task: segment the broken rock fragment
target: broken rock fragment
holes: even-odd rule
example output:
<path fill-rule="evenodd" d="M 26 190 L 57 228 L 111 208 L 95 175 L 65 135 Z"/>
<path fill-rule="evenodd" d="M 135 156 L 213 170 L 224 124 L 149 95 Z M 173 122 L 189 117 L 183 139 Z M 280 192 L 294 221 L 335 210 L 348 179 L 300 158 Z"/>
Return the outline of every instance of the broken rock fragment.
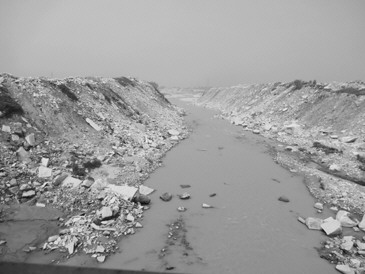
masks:
<path fill-rule="evenodd" d="M 364 214 L 362 219 L 360 223 L 359 222 L 358 226 L 361 230 L 365 231 L 365 214 Z"/>
<path fill-rule="evenodd" d="M 353 236 L 344 236 L 342 240 L 342 242 L 341 246 L 340 246 L 342 250 L 349 251 L 353 248 L 354 243 L 353 240 Z"/>
<path fill-rule="evenodd" d="M 41 178 L 47 178 L 52 176 L 52 169 L 46 167 L 42 165 L 41 165 L 38 170 L 38 177 Z"/>
<path fill-rule="evenodd" d="M 67 178 L 63 180 L 62 185 L 66 187 L 74 188 L 78 187 L 81 183 L 81 180 L 78 179 L 71 176 L 68 176 Z"/>
<path fill-rule="evenodd" d="M 185 212 L 187 209 L 185 207 L 181 206 L 176 209 L 180 212 Z"/>
<path fill-rule="evenodd" d="M 172 194 L 167 192 L 163 194 L 160 196 L 160 199 L 166 202 L 170 201 L 172 198 Z"/>
<path fill-rule="evenodd" d="M 86 122 L 97 131 L 100 131 L 101 129 L 102 128 L 95 123 L 95 122 L 88 118 L 86 118 Z"/>
<path fill-rule="evenodd" d="M 54 181 L 53 180 L 53 185 L 56 186 L 60 185 L 69 175 L 65 173 L 63 174 L 62 174 L 56 177 Z"/>
<path fill-rule="evenodd" d="M 180 195 L 179 194 L 179 198 L 183 200 L 190 199 L 190 194 L 186 192 L 184 193 Z"/>
<path fill-rule="evenodd" d="M 112 207 L 105 206 L 103 207 L 98 211 L 97 212 L 97 216 L 102 220 L 108 219 L 112 217 L 113 216 L 113 212 L 111 208 Z"/>
<path fill-rule="evenodd" d="M 121 195 L 124 200 L 132 200 L 136 193 L 138 189 L 136 187 L 132 187 L 127 185 L 116 186 L 118 185 L 115 185 L 111 184 L 107 186 L 114 192 L 120 195 Z"/>
<path fill-rule="evenodd" d="M 95 250 L 96 253 L 101 253 L 105 252 L 105 248 L 103 246 L 99 245 L 98 245 Z"/>
<path fill-rule="evenodd" d="M 172 129 L 168 130 L 168 133 L 172 136 L 177 136 L 181 133 L 177 130 L 175 129 Z"/>
<path fill-rule="evenodd" d="M 214 207 L 208 204 L 204 203 L 202 205 L 203 208 L 212 208 Z"/>
<path fill-rule="evenodd" d="M 104 262 L 106 257 L 104 256 L 99 256 L 98 255 L 97 260 L 99 263 L 103 263 Z"/>
<path fill-rule="evenodd" d="M 318 209 L 319 210 L 323 210 L 323 204 L 318 202 L 314 204 L 314 208 Z"/>
<path fill-rule="evenodd" d="M 342 229 L 341 224 L 338 220 L 336 220 L 331 217 L 326 219 L 325 219 L 323 223 L 322 222 L 321 227 L 325 232 L 328 236 L 333 236 L 338 235 L 342 233 Z"/>
<path fill-rule="evenodd" d="M 22 193 L 22 195 L 23 198 L 30 198 L 35 196 L 36 194 L 37 193 L 33 190 L 29 190 Z"/>
<path fill-rule="evenodd" d="M 129 213 L 126 217 L 126 220 L 130 222 L 133 222 L 135 219 L 133 215 Z"/>
<path fill-rule="evenodd" d="M 285 196 L 280 196 L 278 199 L 279 201 L 287 203 L 290 201 L 289 198 L 288 198 Z"/>
<path fill-rule="evenodd" d="M 309 217 L 307 218 L 306 219 L 305 223 L 309 229 L 314 230 L 320 230 L 322 229 L 321 226 L 323 222 L 323 220 L 318 218 Z"/>
<path fill-rule="evenodd" d="M 28 162 L 32 161 L 30 159 L 29 153 L 22 147 L 19 147 L 19 148 L 16 153 L 17 153 L 18 160 L 22 162 Z"/>
<path fill-rule="evenodd" d="M 345 274 L 355 274 L 355 270 L 351 268 L 350 267 L 350 266 L 345 264 L 343 265 L 339 265 L 341 264 L 337 265 L 336 266 L 336 270 L 337 270 L 342 273 Z"/>
<path fill-rule="evenodd" d="M 344 228 L 345 227 L 353 227 L 357 225 L 359 223 L 356 221 L 351 219 L 350 217 L 350 213 L 346 211 L 342 210 L 339 210 L 336 215 L 336 220 L 338 220 Z"/>
<path fill-rule="evenodd" d="M 146 186 L 142 185 L 140 185 L 139 188 L 139 193 L 143 195 L 148 195 L 154 192 L 155 190 Z"/>
<path fill-rule="evenodd" d="M 41 161 L 41 165 L 45 167 L 47 167 L 49 163 L 49 158 L 42 158 Z"/>
<path fill-rule="evenodd" d="M 142 205 L 146 205 L 150 204 L 151 199 L 146 195 L 140 194 L 138 195 L 134 198 L 135 203 L 136 202 L 138 202 Z"/>
<path fill-rule="evenodd" d="M 92 177 L 90 177 L 86 178 L 82 183 L 81 186 L 86 188 L 90 188 L 93 184 L 95 181 Z"/>
<path fill-rule="evenodd" d="M 35 137 L 34 133 L 30 133 L 32 134 L 27 135 L 25 138 L 27 142 L 30 146 L 35 146 L 36 142 L 35 144 Z"/>
<path fill-rule="evenodd" d="M 357 137 L 351 136 L 344 136 L 346 137 L 342 137 L 341 136 L 340 141 L 346 143 L 351 143 L 356 141 Z"/>
<path fill-rule="evenodd" d="M 2 125 L 2 131 L 4 132 L 11 133 L 11 129 L 10 126 L 4 125 Z"/>

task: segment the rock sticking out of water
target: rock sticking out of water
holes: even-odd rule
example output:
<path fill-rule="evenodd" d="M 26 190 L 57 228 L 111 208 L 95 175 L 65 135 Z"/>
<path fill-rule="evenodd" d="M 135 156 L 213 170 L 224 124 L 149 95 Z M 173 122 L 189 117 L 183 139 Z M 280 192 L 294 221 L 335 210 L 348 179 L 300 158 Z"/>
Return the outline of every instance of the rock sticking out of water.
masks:
<path fill-rule="evenodd" d="M 180 195 L 179 196 L 180 199 L 185 200 L 190 199 L 190 197 L 191 197 L 189 193 L 186 192 Z"/>
<path fill-rule="evenodd" d="M 351 218 L 352 217 L 349 212 L 343 210 L 339 210 L 336 215 L 336 220 L 338 220 L 344 228 L 345 227 L 353 227 L 357 225 L 358 223 L 358 221 Z"/>
<path fill-rule="evenodd" d="M 342 233 L 342 229 L 341 224 L 338 220 L 336 220 L 331 217 L 324 220 L 324 223 L 321 224 L 321 227 L 325 232 L 328 236 L 333 236 L 338 235 Z"/>
<path fill-rule="evenodd" d="M 318 202 L 314 204 L 314 208 L 318 209 L 319 210 L 323 210 L 323 204 L 319 202 Z"/>
<path fill-rule="evenodd" d="M 202 205 L 203 208 L 212 208 L 214 207 L 208 204 L 204 203 Z"/>
<path fill-rule="evenodd" d="M 278 199 L 279 201 L 287 203 L 290 202 L 289 198 L 288 198 L 285 196 L 280 196 Z"/>
<path fill-rule="evenodd" d="M 140 194 L 136 196 L 133 200 L 133 201 L 138 202 L 142 205 L 146 205 L 150 204 L 151 199 L 146 195 Z"/>
<path fill-rule="evenodd" d="M 172 194 L 167 192 L 163 194 L 160 196 L 160 199 L 166 202 L 170 201 L 172 198 Z"/>
<path fill-rule="evenodd" d="M 99 263 L 103 263 L 104 262 L 106 257 L 104 256 L 99 256 L 98 255 L 97 260 Z"/>
<path fill-rule="evenodd" d="M 340 265 L 340 264 L 336 266 L 336 270 L 337 270 L 342 273 L 345 274 L 355 274 L 355 270 L 349 267 L 349 265 Z"/>
<path fill-rule="evenodd" d="M 305 222 L 305 223 L 309 229 L 314 230 L 320 230 L 322 229 L 321 226 L 323 222 L 323 220 L 318 218 L 308 217 Z"/>
<path fill-rule="evenodd" d="M 185 207 L 181 206 L 176 209 L 180 212 L 185 212 L 187 209 Z"/>

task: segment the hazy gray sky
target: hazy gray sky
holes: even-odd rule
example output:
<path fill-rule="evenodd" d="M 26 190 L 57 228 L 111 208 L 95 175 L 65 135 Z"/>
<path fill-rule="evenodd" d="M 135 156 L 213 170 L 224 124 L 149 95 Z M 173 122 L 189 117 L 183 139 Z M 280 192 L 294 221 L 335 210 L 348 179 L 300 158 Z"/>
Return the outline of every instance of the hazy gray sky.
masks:
<path fill-rule="evenodd" d="M 365 80 L 365 0 L 99 0 L 0 0 L 0 72 L 6 72 L 19 76 L 52 76 L 56 77 L 77 76 L 132 76 L 170 86 L 195 86 L 199 85 L 224 86 L 245 83 L 288 81 L 296 79 L 326 81 Z"/>

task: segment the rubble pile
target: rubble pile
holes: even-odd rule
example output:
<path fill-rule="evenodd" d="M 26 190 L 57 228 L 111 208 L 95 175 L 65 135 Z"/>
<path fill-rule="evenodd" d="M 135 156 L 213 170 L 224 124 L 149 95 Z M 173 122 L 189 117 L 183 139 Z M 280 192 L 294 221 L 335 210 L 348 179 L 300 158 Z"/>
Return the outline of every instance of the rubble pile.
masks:
<path fill-rule="evenodd" d="M 152 171 L 161 165 L 161 159 L 168 150 L 188 135 L 183 119 L 183 111 L 170 104 L 153 84 L 132 78 L 123 77 L 117 78 L 78 77 L 62 79 L 32 78 L 20 78 L 7 74 L 0 74 L 0 206 L 19 204 L 41 207 L 53 206 L 65 212 L 60 224 L 62 228 L 59 235 L 53 235 L 41 248 L 47 251 L 57 249 L 71 255 L 79 251 L 90 253 L 100 262 L 104 261 L 106 255 L 115 250 L 117 242 L 123 235 L 135 233 L 135 229 L 142 226 L 139 222 L 150 200 L 148 196 L 152 190 L 142 184 Z"/>
<path fill-rule="evenodd" d="M 336 219 L 331 218 L 323 219 L 310 217 L 306 219 L 298 218 L 310 229 L 321 230 L 330 237 L 321 252 L 321 256 L 339 265 L 335 268 L 343 273 L 355 273 L 355 269 L 362 272 L 365 265 L 362 252 L 358 247 L 363 245 L 363 234 L 358 240 L 345 238 L 351 236 L 343 232 L 343 228 L 354 227 L 352 231 L 362 234 L 359 222 L 350 217 L 351 213 L 363 215 L 365 211 L 365 159 L 365 128 L 365 83 L 360 81 L 330 84 L 296 80 L 292 82 L 249 85 L 242 85 L 226 88 L 212 88 L 203 92 L 196 104 L 221 111 L 217 118 L 227 119 L 233 124 L 241 127 L 245 130 L 266 137 L 275 161 L 294 173 L 304 175 L 304 180 L 313 196 L 319 200 L 315 207 L 321 213 L 324 206 L 337 212 Z M 344 250 L 345 245 L 352 248 Z"/>
<path fill-rule="evenodd" d="M 95 200 L 88 200 L 84 207 L 76 210 L 82 214 L 73 216 L 63 223 L 58 235 L 54 235 L 49 237 L 47 242 L 42 245 L 42 250 L 52 250 L 56 249 L 67 254 L 70 256 L 79 250 L 94 257 L 100 262 L 104 261 L 107 255 L 115 252 L 118 248 L 117 244 L 121 237 L 127 235 L 134 234 L 136 228 L 140 228 L 143 226 L 137 221 L 142 219 L 143 213 L 148 207 L 140 204 L 125 200 L 118 194 L 112 191 L 108 191 L 99 194 L 96 192 L 88 197 Z"/>
<path fill-rule="evenodd" d="M 325 219 L 309 217 L 304 220 L 303 218 L 299 217 L 298 220 L 307 225 L 308 228 L 314 230 L 322 230 L 330 237 L 322 243 L 322 247 L 318 249 L 320 256 L 325 259 L 336 265 L 336 269 L 342 273 L 363 273 L 365 270 L 365 237 L 363 232 L 365 229 L 365 218 L 363 217 L 361 222 L 357 220 L 355 216 L 344 210 L 339 210 L 336 215 L 335 219 L 331 217 Z"/>
<path fill-rule="evenodd" d="M 289 83 L 259 84 L 226 88 L 213 88 L 207 91 L 197 100 L 197 104 L 221 110 L 221 117 L 229 120 L 234 124 L 254 133 L 262 135 L 278 142 L 276 160 L 290 169 L 317 177 L 319 181 L 316 186 L 308 184 L 313 195 L 329 204 L 334 203 L 339 206 L 361 212 L 365 211 L 365 205 L 361 195 L 361 190 L 365 183 L 363 160 L 365 153 L 364 130 L 365 120 L 365 83 L 359 82 L 322 84 L 312 81 L 306 82 L 297 80 Z M 297 154 L 299 158 L 306 159 L 307 164 L 292 158 L 287 159 L 287 154 Z M 325 192 L 322 188 L 326 188 Z"/>

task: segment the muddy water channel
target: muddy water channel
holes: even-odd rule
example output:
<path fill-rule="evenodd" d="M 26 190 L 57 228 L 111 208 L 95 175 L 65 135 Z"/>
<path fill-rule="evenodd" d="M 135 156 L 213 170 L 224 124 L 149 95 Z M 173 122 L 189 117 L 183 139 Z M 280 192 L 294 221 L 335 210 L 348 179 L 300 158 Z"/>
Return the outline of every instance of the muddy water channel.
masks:
<path fill-rule="evenodd" d="M 156 192 L 151 195 L 152 205 L 142 221 L 144 228 L 132 237 L 124 238 L 120 247 L 121 253 L 111 256 L 102 267 L 140 270 L 197 273 L 334 273 L 333 267 L 318 256 L 315 248 L 324 237 L 320 232 L 307 230 L 306 226 L 297 221 L 298 216 L 315 216 L 314 200 L 309 194 L 301 178 L 274 163 L 262 138 L 244 131 L 240 128 L 231 125 L 226 121 L 213 118 L 214 112 L 193 106 L 180 100 L 172 99 L 173 102 L 185 108 L 187 113 L 186 119 L 193 129 L 192 135 L 168 153 L 163 162 L 164 166 L 155 172 L 145 183 L 149 187 L 156 188 Z M 165 202 L 158 197 L 165 192 L 170 192 L 174 195 L 171 201 Z M 181 200 L 177 195 L 187 192 L 192 196 L 187 200 Z M 282 195 L 289 197 L 290 203 L 284 203 L 277 200 Z M 188 211 L 180 212 L 176 209 L 183 205 Z M 202 203 L 210 204 L 215 208 L 203 208 Z M 181 185 L 190 185 L 190 188 L 182 188 Z"/>

